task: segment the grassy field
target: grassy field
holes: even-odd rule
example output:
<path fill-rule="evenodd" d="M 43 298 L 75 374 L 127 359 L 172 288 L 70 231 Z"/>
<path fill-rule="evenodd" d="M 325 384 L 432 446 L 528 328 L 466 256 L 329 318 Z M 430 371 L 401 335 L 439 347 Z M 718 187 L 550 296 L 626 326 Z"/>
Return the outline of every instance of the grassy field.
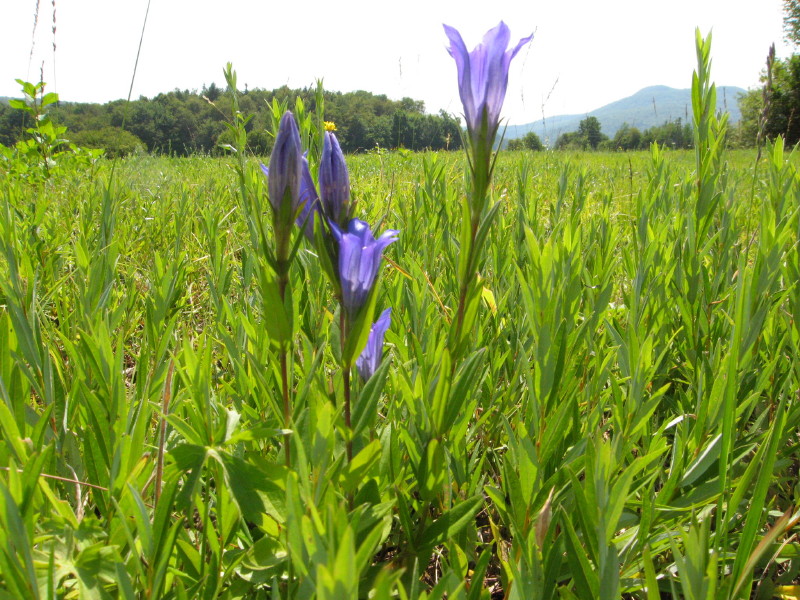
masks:
<path fill-rule="evenodd" d="M 377 230 L 399 229 L 399 241 L 388 248 L 377 307 L 393 307 L 383 364 L 366 385 L 354 381 L 352 429 L 343 424 L 336 304 L 311 246 L 303 240 L 290 273 L 295 336 L 289 363 L 292 405 L 291 468 L 284 465 L 280 374 L 263 283 L 263 260 L 249 233 L 244 197 L 264 193 L 256 159 L 247 159 L 242 180 L 235 159 L 131 157 L 90 172 L 66 171 L 38 186 L 0 177 L 0 598 L 620 598 L 794 598 L 800 565 L 797 474 L 800 415 L 800 261 L 798 250 L 800 187 L 793 162 L 778 143 L 756 164 L 756 152 L 669 152 L 601 154 L 505 153 L 498 160 L 491 192 L 500 210 L 483 247 L 477 323 L 461 361 L 442 364 L 457 300 L 460 200 L 464 193 L 463 155 L 388 153 L 347 157 L 357 214 Z"/>

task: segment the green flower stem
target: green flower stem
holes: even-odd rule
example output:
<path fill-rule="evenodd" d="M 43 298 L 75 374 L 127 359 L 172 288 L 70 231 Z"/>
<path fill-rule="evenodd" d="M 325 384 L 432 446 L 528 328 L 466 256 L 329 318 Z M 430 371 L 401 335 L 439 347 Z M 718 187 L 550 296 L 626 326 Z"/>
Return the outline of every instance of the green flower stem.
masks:
<path fill-rule="evenodd" d="M 348 431 L 348 438 L 346 444 L 346 448 L 348 463 L 352 462 L 352 438 L 350 402 L 351 389 L 350 378 L 350 369 L 346 368 L 343 372 L 344 398 L 344 413 L 345 425 Z"/>
<path fill-rule="evenodd" d="M 284 443 L 285 463 L 288 469 L 291 465 L 290 433 L 288 433 L 292 428 L 292 415 L 289 391 L 288 368 L 288 349 L 282 345 L 279 355 L 281 378 L 284 422 Z M 289 261 L 279 254 L 277 262 L 278 288 L 281 302 L 285 304 L 286 289 L 288 285 L 288 277 Z M 279 244 L 279 251 L 281 247 Z"/>
<path fill-rule="evenodd" d="M 280 362 L 282 385 L 284 420 L 284 430 L 289 431 L 291 424 L 291 408 L 289 396 L 287 365 L 287 350 L 281 350 L 279 358 Z M 290 433 L 284 433 L 284 441 L 285 461 L 287 468 L 291 466 Z"/>
<path fill-rule="evenodd" d="M 352 462 L 352 450 L 351 425 L 351 400 L 350 365 L 344 365 L 342 370 L 343 376 L 344 406 L 344 413 L 345 425 L 348 431 L 348 436 L 346 444 L 346 448 L 348 463 Z M 349 326 L 346 311 L 342 308 L 340 315 L 340 331 L 341 351 L 344 352 Z"/>
<path fill-rule="evenodd" d="M 486 143 L 474 143 L 472 148 L 470 168 L 470 178 L 471 188 L 469 194 L 470 219 L 469 242 L 467 253 L 466 269 L 460 274 L 458 304 L 455 328 L 455 334 L 452 339 L 451 356 L 453 357 L 452 370 L 454 372 L 461 353 L 461 341 L 463 333 L 465 313 L 470 287 L 477 276 L 476 268 L 480 250 L 475 243 L 486 203 L 492 171 L 491 154 L 484 150 Z"/>

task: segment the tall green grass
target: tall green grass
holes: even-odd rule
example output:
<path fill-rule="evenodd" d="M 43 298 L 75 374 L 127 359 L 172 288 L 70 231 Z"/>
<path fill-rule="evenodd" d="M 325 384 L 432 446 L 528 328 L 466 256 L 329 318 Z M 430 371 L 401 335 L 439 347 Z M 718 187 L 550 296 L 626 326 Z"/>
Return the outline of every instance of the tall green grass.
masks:
<path fill-rule="evenodd" d="M 255 159 L 131 157 L 93 176 L 71 171 L 40 185 L 0 181 L 0 598 L 621 598 L 770 598 L 798 580 L 797 494 L 800 363 L 800 186 L 794 160 L 778 139 L 756 166 L 754 153 L 725 151 L 725 121 L 713 115 L 707 40 L 700 40 L 694 103 L 697 151 L 620 154 L 501 153 L 490 193 L 501 206 L 484 245 L 476 326 L 459 361 L 449 364 L 445 350 L 458 303 L 459 233 L 465 172 L 462 155 L 389 153 L 348 157 L 356 211 L 377 226 L 401 229 L 400 240 L 388 249 L 379 303 L 394 308 L 384 363 L 367 384 L 354 387 L 352 429 L 345 428 L 334 299 L 312 247 L 303 243 L 290 273 L 295 337 L 288 365 L 292 390 L 291 467 L 285 467 L 282 380 L 258 243 L 251 227 L 264 185 Z"/>

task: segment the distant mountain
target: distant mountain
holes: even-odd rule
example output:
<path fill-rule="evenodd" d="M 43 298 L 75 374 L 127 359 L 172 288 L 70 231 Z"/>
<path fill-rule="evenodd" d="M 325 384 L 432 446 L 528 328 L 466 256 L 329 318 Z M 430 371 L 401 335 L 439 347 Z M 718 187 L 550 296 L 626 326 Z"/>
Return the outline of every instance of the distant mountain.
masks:
<path fill-rule="evenodd" d="M 611 103 L 585 114 L 575 115 L 563 115 L 548 117 L 529 124 L 508 126 L 505 135 L 505 141 L 521 137 L 530 131 L 534 131 L 546 145 L 552 145 L 561 134 L 578 130 L 580 121 L 589 116 L 594 116 L 600 121 L 602 132 L 612 138 L 624 123 L 643 130 L 680 118 L 683 122 L 692 121 L 691 89 L 676 89 L 665 86 L 651 86 L 643 89 L 628 97 Z M 747 90 L 732 86 L 717 86 L 717 110 L 730 112 L 730 123 L 736 123 L 741 117 L 738 102 L 739 95 Z"/>

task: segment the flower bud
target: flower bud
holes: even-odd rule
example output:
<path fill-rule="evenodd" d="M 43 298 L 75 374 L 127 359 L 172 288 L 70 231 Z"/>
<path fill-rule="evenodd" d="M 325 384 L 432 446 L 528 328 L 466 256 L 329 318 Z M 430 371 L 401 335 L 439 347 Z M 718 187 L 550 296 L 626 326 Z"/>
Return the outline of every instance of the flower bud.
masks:
<path fill-rule="evenodd" d="M 331 131 L 325 131 L 319 174 L 320 195 L 323 209 L 328 220 L 342 226 L 348 222 L 350 217 L 350 191 L 349 176 L 343 153 L 336 137 Z"/>

